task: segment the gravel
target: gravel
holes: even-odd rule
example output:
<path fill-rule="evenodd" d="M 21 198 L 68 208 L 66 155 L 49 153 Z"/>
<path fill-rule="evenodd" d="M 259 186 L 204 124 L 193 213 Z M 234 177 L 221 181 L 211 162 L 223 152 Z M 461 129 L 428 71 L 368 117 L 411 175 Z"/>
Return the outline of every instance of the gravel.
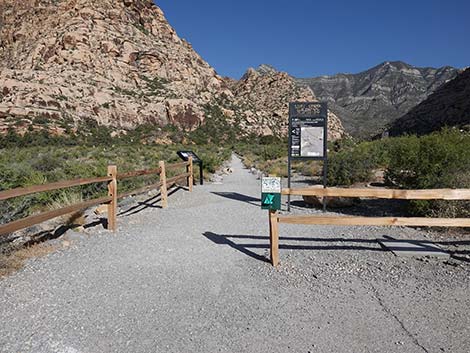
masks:
<path fill-rule="evenodd" d="M 168 209 L 160 209 L 157 204 L 144 205 L 118 218 L 119 230 L 115 235 L 97 227 L 89 229 L 85 237 L 74 235 L 69 246 L 45 257 L 30 261 L 24 269 L 0 281 L 0 352 L 64 352 L 68 353 L 117 352 L 363 352 L 437 352 L 468 353 L 470 349 L 470 250 L 468 237 L 408 228 L 352 227 L 281 225 L 281 264 L 277 270 L 267 262 L 269 244 L 267 214 L 259 208 L 259 180 L 242 167 L 240 160 L 234 156 L 232 164 L 233 172 L 216 183 L 195 187 L 193 194 L 181 190 L 170 196 Z M 385 235 L 405 239 L 434 240 L 455 253 L 455 257 L 446 262 L 430 258 L 399 258 L 381 248 L 375 240 Z M 295 207 L 294 212 L 319 212 Z M 136 204 L 122 206 L 123 212 Z"/>

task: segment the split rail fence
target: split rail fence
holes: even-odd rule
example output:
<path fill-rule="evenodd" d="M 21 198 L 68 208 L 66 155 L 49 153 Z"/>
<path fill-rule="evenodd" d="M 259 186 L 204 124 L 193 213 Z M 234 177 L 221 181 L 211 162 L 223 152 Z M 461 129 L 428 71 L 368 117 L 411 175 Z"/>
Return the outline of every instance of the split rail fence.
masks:
<path fill-rule="evenodd" d="M 435 227 L 470 227 L 470 218 L 453 218 L 391 217 L 338 216 L 312 215 L 279 215 L 277 211 L 269 211 L 271 263 L 276 267 L 279 262 L 279 223 L 313 225 L 328 225 L 351 226 L 367 225 L 370 226 L 412 226 Z M 282 189 L 282 195 L 286 195 L 328 197 L 354 197 L 380 199 L 425 200 L 470 200 L 470 189 L 439 189 L 417 190 L 378 189 L 336 188 L 327 188 L 323 189 L 309 188 L 295 188 L 293 189 Z"/>
<path fill-rule="evenodd" d="M 108 191 L 108 195 L 76 204 L 30 216 L 25 218 L 0 225 L 0 236 L 12 233 L 16 231 L 21 230 L 54 218 L 86 209 L 90 207 L 105 204 L 108 206 L 108 230 L 115 232 L 117 228 L 117 210 L 118 200 L 133 195 L 139 194 L 156 189 L 160 189 L 162 208 L 168 207 L 168 189 L 175 185 L 179 180 L 186 179 L 189 191 L 192 192 L 193 184 L 193 166 L 192 157 L 188 160 L 190 161 L 166 165 L 164 161 L 159 161 L 159 167 L 155 169 L 133 171 L 119 174 L 115 165 L 108 166 L 107 175 L 102 177 L 69 180 L 46 184 L 8 190 L 0 191 L 0 201 L 33 194 L 70 188 L 80 186 L 107 182 Z M 146 175 L 159 175 L 159 182 L 131 191 L 119 194 L 117 181 Z M 166 175 L 169 170 L 173 170 L 186 167 L 186 172 L 167 179 Z"/>

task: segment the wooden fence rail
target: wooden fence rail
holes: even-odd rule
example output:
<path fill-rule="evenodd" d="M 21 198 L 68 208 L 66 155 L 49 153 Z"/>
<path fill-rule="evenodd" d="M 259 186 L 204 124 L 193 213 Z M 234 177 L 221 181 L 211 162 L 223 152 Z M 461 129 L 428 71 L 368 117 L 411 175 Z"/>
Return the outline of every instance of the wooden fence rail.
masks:
<path fill-rule="evenodd" d="M 164 208 L 168 206 L 168 189 L 175 185 L 177 181 L 183 179 L 187 180 L 189 191 L 192 191 L 193 178 L 192 174 L 193 164 L 191 157 L 188 162 L 170 164 L 166 166 L 164 161 L 159 161 L 159 167 L 155 169 L 141 170 L 134 171 L 118 174 L 117 167 L 112 165 L 108 167 L 108 175 L 103 177 L 69 180 L 46 184 L 14 189 L 10 190 L 0 191 L 0 201 L 42 192 L 52 191 L 79 186 L 101 183 L 107 183 L 108 189 L 108 196 L 86 201 L 76 204 L 30 216 L 4 224 L 0 225 L 0 236 L 12 233 L 60 216 L 66 215 L 75 212 L 94 206 L 104 204 L 108 205 L 108 229 L 115 232 L 117 228 L 117 205 L 118 199 L 156 189 L 160 189 L 162 206 Z M 160 180 L 156 183 L 129 192 L 118 194 L 118 180 L 122 180 L 146 175 L 158 175 Z M 169 169 L 174 169 L 186 167 L 186 172 L 167 179 L 166 172 Z"/>
<path fill-rule="evenodd" d="M 280 215 L 275 211 L 269 211 L 271 263 L 276 267 L 279 262 L 279 223 L 313 225 L 324 225 L 357 226 L 363 225 L 374 226 L 413 226 L 436 227 L 470 227 L 470 219 L 466 218 L 441 218 L 405 217 L 378 217 L 344 216 L 306 215 Z M 417 190 L 376 189 L 318 188 L 298 188 L 294 189 L 283 189 L 281 194 L 286 195 L 329 197 L 354 197 L 388 199 L 419 200 L 470 200 L 470 189 L 439 189 Z"/>

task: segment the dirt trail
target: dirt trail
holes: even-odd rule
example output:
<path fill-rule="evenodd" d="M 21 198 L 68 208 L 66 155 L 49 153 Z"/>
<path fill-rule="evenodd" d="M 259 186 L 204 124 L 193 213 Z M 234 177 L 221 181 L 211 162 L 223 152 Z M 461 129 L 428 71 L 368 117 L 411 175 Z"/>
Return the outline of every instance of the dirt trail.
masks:
<path fill-rule="evenodd" d="M 437 260 L 402 259 L 382 250 L 374 240 L 384 234 L 411 239 L 422 238 L 430 234 L 407 228 L 281 226 L 281 266 L 276 270 L 267 263 L 268 233 L 267 213 L 259 208 L 259 181 L 243 167 L 235 156 L 232 162 L 233 174 L 226 176 L 222 183 L 195 187 L 194 192 L 179 191 L 170 197 L 168 209 L 160 209 L 157 204 L 124 207 L 118 221 L 120 231 L 115 235 L 94 228 L 87 239 L 74 242 L 72 246 L 31 262 L 20 272 L 0 281 L 0 352 L 58 352 L 75 353 L 126 352 L 353 352 L 439 352 L 468 353 L 470 346 L 470 263 L 455 260 L 446 264 Z M 450 246 L 462 253 L 468 253 L 468 241 L 442 241 L 444 247 Z"/>

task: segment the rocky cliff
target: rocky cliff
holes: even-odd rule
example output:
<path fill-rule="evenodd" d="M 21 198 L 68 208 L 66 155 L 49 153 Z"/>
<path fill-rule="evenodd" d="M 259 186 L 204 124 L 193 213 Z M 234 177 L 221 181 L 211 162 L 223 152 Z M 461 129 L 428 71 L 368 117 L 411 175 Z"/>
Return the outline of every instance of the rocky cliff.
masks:
<path fill-rule="evenodd" d="M 161 10 L 150 0 L 3 0 L 1 9 L 0 54 L 0 114 L 4 129 L 13 122 L 17 127 L 22 125 L 36 128 L 34 121 L 60 122 L 59 125 L 74 124 L 85 119 L 92 119 L 100 124 L 121 128 L 132 128 L 144 123 L 160 125 L 173 124 L 182 128 L 191 129 L 203 123 L 205 118 L 203 106 L 221 95 L 232 96 L 223 80 L 193 49 L 190 44 L 180 38 L 166 20 Z"/>
<path fill-rule="evenodd" d="M 406 134 L 416 134 L 420 135 L 439 130 L 444 127 L 463 127 L 470 128 L 470 67 L 454 79 L 439 88 L 424 101 L 406 114 L 391 124 L 389 131 L 390 136 L 394 136 Z"/>
<path fill-rule="evenodd" d="M 417 68 L 402 62 L 385 62 L 369 70 L 356 74 L 342 74 L 303 79 L 297 79 L 297 84 L 309 86 L 320 100 L 329 102 L 331 109 L 340 116 L 347 132 L 357 136 L 368 136 L 384 129 L 387 124 L 402 116 L 425 99 L 439 87 L 456 76 L 460 70 L 451 67 L 435 68 Z"/>
<path fill-rule="evenodd" d="M 246 130 L 264 135 L 275 135 L 282 136 L 287 134 L 288 126 L 288 103 L 294 101 L 318 101 L 310 88 L 297 85 L 294 79 L 286 73 L 280 72 L 268 65 L 262 65 L 256 69 L 250 68 L 238 82 L 229 82 L 234 95 L 234 100 L 237 106 L 242 108 L 243 119 L 241 125 Z M 344 129 L 340 120 L 337 116 L 330 111 L 329 118 L 329 136 L 330 140 L 337 140 L 345 135 Z"/>
<path fill-rule="evenodd" d="M 155 3 L 149 0 L 3 0 L 0 5 L 0 132 L 5 132 L 11 127 L 20 132 L 44 129 L 60 134 L 70 128 L 79 129 L 83 122 L 90 121 L 117 129 L 131 129 L 144 124 L 159 126 L 172 125 L 188 131 L 205 124 L 212 116 L 208 107 L 217 105 L 223 113 L 227 126 L 234 125 L 244 133 L 283 135 L 287 132 L 288 114 L 288 102 L 294 100 L 313 100 L 314 96 L 310 88 L 299 88 L 290 76 L 262 66 L 258 71 L 250 70 L 241 81 L 223 79 L 194 51 L 190 44 L 178 36 Z M 341 122 L 332 115 L 331 138 L 339 138 L 343 133 Z"/>

